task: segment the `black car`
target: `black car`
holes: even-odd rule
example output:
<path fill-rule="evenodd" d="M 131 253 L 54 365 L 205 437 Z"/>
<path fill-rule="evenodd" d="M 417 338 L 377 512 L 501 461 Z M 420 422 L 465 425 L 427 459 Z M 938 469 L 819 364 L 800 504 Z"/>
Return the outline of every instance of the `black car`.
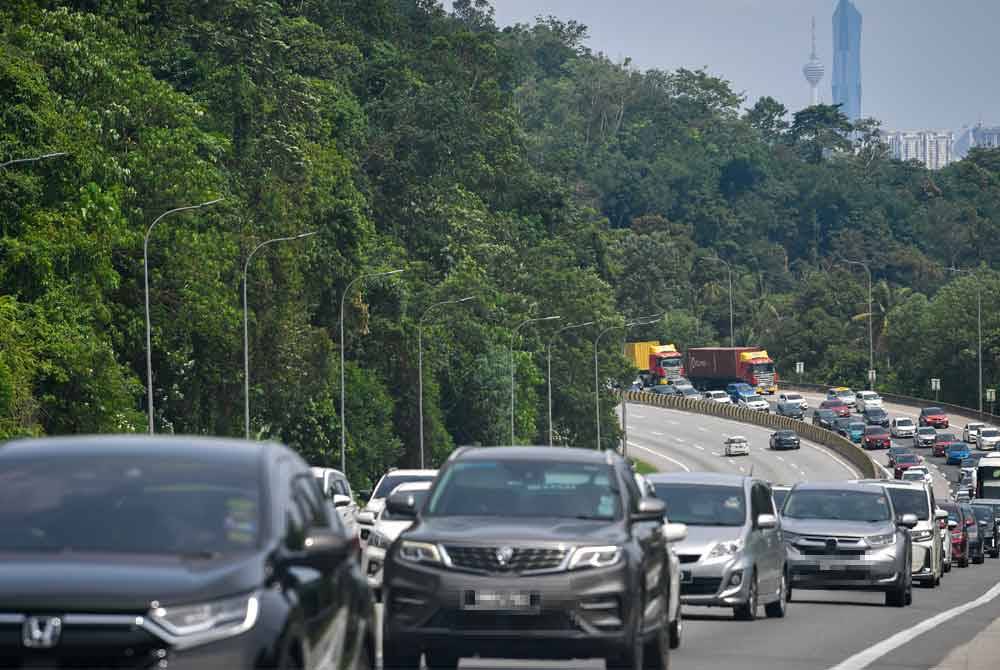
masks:
<path fill-rule="evenodd" d="M 770 438 L 770 448 L 774 450 L 801 449 L 800 438 L 794 430 L 782 429 L 773 433 Z"/>
<path fill-rule="evenodd" d="M 837 413 L 832 410 L 826 409 L 818 409 L 813 413 L 812 424 L 828 430 L 833 430 L 833 421 L 838 417 Z"/>
<path fill-rule="evenodd" d="M 776 409 L 776 415 L 783 416 L 798 420 L 804 420 L 805 413 L 799 402 L 778 402 Z"/>
<path fill-rule="evenodd" d="M 867 425 L 874 425 L 886 427 L 889 427 L 890 423 L 890 418 L 884 409 L 877 407 L 865 409 L 862 415 Z"/>
<path fill-rule="evenodd" d="M 370 667 L 374 656 L 371 594 L 359 567 L 356 542 L 346 534 L 337 515 L 329 515 L 321 491 L 309 467 L 292 450 L 278 444 L 204 438 L 97 436 L 15 441 L 0 445 L 0 553 L 4 556 L 0 578 L 0 667 L 172 668 L 255 668 Z"/>
<path fill-rule="evenodd" d="M 988 554 L 993 558 L 1000 558 L 1000 535 L 998 535 L 1000 524 L 997 519 L 998 505 L 990 502 L 981 502 L 975 499 L 971 504 L 979 529 L 984 553 Z"/>
<path fill-rule="evenodd" d="M 534 447 L 457 449 L 442 470 L 421 510 L 401 495 L 390 496 L 386 506 L 395 514 L 413 514 L 416 520 L 391 547 L 385 559 L 383 651 L 385 668 L 417 669 L 423 652 L 430 668 L 456 668 L 460 658 L 469 656 L 568 659 L 603 657 L 610 668 L 665 668 L 669 661 L 668 608 L 672 570 L 663 526 L 664 502 L 642 495 L 626 462 L 612 452 Z"/>

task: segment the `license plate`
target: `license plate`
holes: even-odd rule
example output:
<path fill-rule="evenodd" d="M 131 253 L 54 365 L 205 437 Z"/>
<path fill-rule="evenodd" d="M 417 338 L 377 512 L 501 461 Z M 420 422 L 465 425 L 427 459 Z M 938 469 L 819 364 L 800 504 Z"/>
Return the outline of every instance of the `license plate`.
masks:
<path fill-rule="evenodd" d="M 819 562 L 819 571 L 831 571 L 842 570 L 847 567 L 838 562 L 824 561 Z"/>
<path fill-rule="evenodd" d="M 693 583 L 693 576 L 692 571 L 688 570 L 681 570 L 681 582 L 686 584 Z"/>
<path fill-rule="evenodd" d="M 535 611 L 540 608 L 540 595 L 536 593 L 518 591 L 514 592 L 502 591 L 470 591 L 463 593 L 462 608 L 467 610 L 490 611 L 526 612 Z"/>

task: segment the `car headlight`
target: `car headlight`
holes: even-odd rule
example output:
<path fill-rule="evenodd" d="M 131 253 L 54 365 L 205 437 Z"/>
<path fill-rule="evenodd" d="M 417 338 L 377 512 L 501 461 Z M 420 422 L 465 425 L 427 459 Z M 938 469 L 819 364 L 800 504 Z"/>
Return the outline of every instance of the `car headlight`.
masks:
<path fill-rule="evenodd" d="M 251 629 L 256 623 L 259 613 L 259 602 L 257 594 L 250 594 L 215 601 L 191 605 L 156 607 L 149 614 L 149 618 L 157 624 L 173 638 L 172 646 L 181 649 L 189 648 L 239 635 Z"/>
<path fill-rule="evenodd" d="M 924 530 L 920 531 L 911 531 L 911 537 L 914 542 L 920 542 L 927 541 L 931 540 L 933 536 L 933 532 L 929 530 Z"/>
<path fill-rule="evenodd" d="M 427 543 L 408 541 L 403 541 L 399 549 L 399 557 L 404 560 L 417 563 L 442 563 L 441 553 L 436 545 Z"/>
<path fill-rule="evenodd" d="M 571 570 L 591 568 L 600 568 L 613 566 L 621 561 L 623 555 L 621 547 L 611 545 L 605 546 L 579 547 L 574 550 L 570 559 L 569 568 Z"/>
<path fill-rule="evenodd" d="M 732 557 L 738 554 L 743 548 L 743 540 L 736 540 L 734 541 L 727 541 L 717 542 L 705 556 L 705 560 L 714 560 Z"/>
<path fill-rule="evenodd" d="M 889 546 L 896 543 L 896 535 L 894 532 L 884 534 L 869 536 L 867 538 L 868 543 L 873 547 Z"/>
<path fill-rule="evenodd" d="M 392 545 L 392 540 L 382 533 L 378 531 L 373 531 L 368 538 L 368 544 L 373 547 L 387 550 Z"/>

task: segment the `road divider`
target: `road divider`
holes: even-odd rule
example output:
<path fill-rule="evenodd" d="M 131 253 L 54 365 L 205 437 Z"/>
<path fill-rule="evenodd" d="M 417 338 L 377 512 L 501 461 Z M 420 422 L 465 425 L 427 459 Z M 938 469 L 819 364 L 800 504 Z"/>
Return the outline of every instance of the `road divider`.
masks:
<path fill-rule="evenodd" d="M 886 478 L 886 473 L 865 451 L 849 440 L 833 432 L 805 422 L 777 415 L 719 403 L 636 391 L 627 391 L 622 394 L 624 402 L 639 404 L 704 415 L 719 417 L 772 429 L 792 429 L 802 438 L 827 448 L 858 470 L 864 478 Z"/>

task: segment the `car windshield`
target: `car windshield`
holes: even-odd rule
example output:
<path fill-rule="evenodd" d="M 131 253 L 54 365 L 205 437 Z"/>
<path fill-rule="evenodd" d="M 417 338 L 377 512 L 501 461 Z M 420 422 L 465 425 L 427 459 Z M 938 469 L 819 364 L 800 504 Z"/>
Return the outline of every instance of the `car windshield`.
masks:
<path fill-rule="evenodd" d="M 913 424 L 912 420 L 908 418 L 902 418 L 896 420 L 896 426 L 912 426 Z"/>
<path fill-rule="evenodd" d="M 837 391 L 836 396 L 842 399 L 848 399 L 854 396 L 853 392 L 849 390 L 840 390 L 842 391 Z"/>
<path fill-rule="evenodd" d="M 930 520 L 930 505 L 927 492 L 922 488 L 901 488 L 889 487 L 888 490 L 897 516 L 901 516 L 904 514 L 914 514 L 920 520 Z"/>
<path fill-rule="evenodd" d="M 904 464 L 909 463 L 916 463 L 920 461 L 917 456 L 913 454 L 905 453 L 901 453 L 896 458 L 896 462 Z"/>
<path fill-rule="evenodd" d="M 954 434 L 948 433 L 941 433 L 937 435 L 937 442 L 956 442 L 957 440 Z"/>
<path fill-rule="evenodd" d="M 880 436 L 888 434 L 884 427 L 878 426 L 871 426 L 866 428 L 866 434 L 870 436 Z"/>
<path fill-rule="evenodd" d="M 667 516 L 671 522 L 699 526 L 742 526 L 746 519 L 746 505 L 743 487 L 694 484 L 668 483 L 654 483 L 656 496 L 665 501 Z"/>
<path fill-rule="evenodd" d="M 853 422 L 848 425 L 848 429 L 853 432 L 860 432 L 865 430 L 865 424 L 858 422 Z"/>
<path fill-rule="evenodd" d="M 987 521 L 988 524 L 992 524 L 994 520 L 993 511 L 991 507 L 979 505 L 973 505 L 972 508 L 977 520 Z"/>
<path fill-rule="evenodd" d="M 906 480 L 910 480 L 917 481 L 923 480 L 928 473 L 928 471 L 922 468 L 911 468 L 903 473 L 902 479 Z"/>
<path fill-rule="evenodd" d="M 936 435 L 936 430 L 932 427 L 921 427 L 916 431 L 921 435 L 932 435 L 932 436 Z"/>
<path fill-rule="evenodd" d="M 865 411 L 866 415 L 873 417 L 883 417 L 887 414 L 883 409 L 877 408 L 872 408 Z"/>
<path fill-rule="evenodd" d="M 944 411 L 940 408 L 932 407 L 934 408 L 925 408 L 922 412 L 923 416 L 938 415 L 943 415 Z"/>
<path fill-rule="evenodd" d="M 750 395 L 746 397 L 747 402 L 754 402 L 761 401 L 763 400 L 762 396 L 758 395 Z"/>
<path fill-rule="evenodd" d="M 0 477 L 0 552 L 54 552 L 214 556 L 251 551 L 259 545 L 262 521 L 259 464 L 254 460 L 229 459 L 217 467 L 210 461 L 129 452 L 118 455 L 63 456 L 57 459 L 39 456 L 9 459 Z"/>
<path fill-rule="evenodd" d="M 435 475 L 401 475 L 387 474 L 380 482 L 372 498 L 377 499 L 385 498 L 398 486 L 405 483 L 432 481 Z"/>
<path fill-rule="evenodd" d="M 890 521 L 890 507 L 886 497 L 883 493 L 854 490 L 805 489 L 807 490 L 793 490 L 789 496 L 783 511 L 783 516 L 794 519 L 815 519 L 866 522 Z"/>
<path fill-rule="evenodd" d="M 979 432 L 980 437 L 989 438 L 1000 436 L 1000 431 L 993 429 L 982 429 Z"/>
<path fill-rule="evenodd" d="M 570 462 L 553 460 L 478 459 L 456 462 L 444 474 L 423 513 L 429 517 L 465 516 L 522 517 L 550 517 L 607 520 L 620 519 L 622 514 L 619 491 L 615 483 L 613 468 L 607 464 Z"/>
<path fill-rule="evenodd" d="M 964 443 L 956 442 L 949 445 L 948 450 L 954 452 L 958 452 L 967 451 L 968 447 Z"/>

